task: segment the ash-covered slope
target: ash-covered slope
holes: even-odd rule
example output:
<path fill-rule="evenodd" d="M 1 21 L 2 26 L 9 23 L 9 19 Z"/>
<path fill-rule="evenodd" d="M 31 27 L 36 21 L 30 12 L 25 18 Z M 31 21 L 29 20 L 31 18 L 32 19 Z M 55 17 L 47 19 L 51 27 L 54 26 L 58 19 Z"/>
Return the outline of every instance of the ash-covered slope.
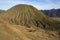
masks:
<path fill-rule="evenodd" d="M 46 31 L 42 29 L 38 28 L 35 32 L 34 30 L 33 32 L 34 28 L 28 28 L 24 26 L 16 25 L 12 25 L 7 22 L 3 20 L 0 20 L 0 40 L 60 40 L 60 35 L 59 37 L 58 32 L 52 31 Z M 32 31 L 31 32 L 31 30 L 32 30 Z"/>
<path fill-rule="evenodd" d="M 30 27 L 30 26 L 36 26 L 37 27 L 47 28 L 48 30 L 50 27 L 52 30 L 53 28 L 58 28 L 58 27 L 56 27 L 55 23 L 56 24 L 55 21 L 52 20 L 52 19 L 49 18 L 50 18 L 44 15 L 42 12 L 36 9 L 36 8 L 30 5 L 20 4 L 20 5 L 17 5 L 13 7 L 6 11 L 5 13 L 1 14 L 1 18 L 2 18 L 8 22 L 12 24 L 16 24 L 16 25 L 23 25 L 24 26 Z M 55 26 L 55 27 L 54 27 Z"/>

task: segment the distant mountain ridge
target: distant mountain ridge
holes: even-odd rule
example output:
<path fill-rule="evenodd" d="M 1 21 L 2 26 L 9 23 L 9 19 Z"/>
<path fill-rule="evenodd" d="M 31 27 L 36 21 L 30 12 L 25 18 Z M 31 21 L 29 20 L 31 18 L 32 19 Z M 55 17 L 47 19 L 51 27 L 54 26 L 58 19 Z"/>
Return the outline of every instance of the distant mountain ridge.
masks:
<path fill-rule="evenodd" d="M 48 16 L 53 17 L 60 17 L 60 7 L 59 9 L 55 9 L 47 10 L 41 10 L 42 12 Z"/>

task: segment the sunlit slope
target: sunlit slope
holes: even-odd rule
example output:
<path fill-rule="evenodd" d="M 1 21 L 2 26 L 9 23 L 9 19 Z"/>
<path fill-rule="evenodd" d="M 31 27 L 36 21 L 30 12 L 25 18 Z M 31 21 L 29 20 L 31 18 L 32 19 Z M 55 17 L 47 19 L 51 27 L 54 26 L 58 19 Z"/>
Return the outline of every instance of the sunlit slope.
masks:
<path fill-rule="evenodd" d="M 48 35 L 48 32 L 47 34 L 45 30 L 38 28 L 38 29 L 31 27 L 33 28 L 28 28 L 24 26 L 16 25 L 12 25 L 7 22 L 3 20 L 0 20 L 0 40 L 59 40 L 60 39 L 58 35 L 53 32 L 52 34 L 51 31 Z M 32 30 L 32 31 L 31 32 L 31 30 Z M 35 30 L 35 31 L 34 32 L 34 30 Z"/>

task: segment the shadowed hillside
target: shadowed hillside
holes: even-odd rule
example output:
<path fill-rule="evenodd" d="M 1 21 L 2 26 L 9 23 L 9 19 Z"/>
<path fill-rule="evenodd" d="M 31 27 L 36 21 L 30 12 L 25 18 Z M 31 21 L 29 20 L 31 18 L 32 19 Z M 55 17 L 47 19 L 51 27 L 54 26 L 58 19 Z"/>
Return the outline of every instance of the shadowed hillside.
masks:
<path fill-rule="evenodd" d="M 0 13 L 5 12 L 5 10 L 0 10 Z"/>

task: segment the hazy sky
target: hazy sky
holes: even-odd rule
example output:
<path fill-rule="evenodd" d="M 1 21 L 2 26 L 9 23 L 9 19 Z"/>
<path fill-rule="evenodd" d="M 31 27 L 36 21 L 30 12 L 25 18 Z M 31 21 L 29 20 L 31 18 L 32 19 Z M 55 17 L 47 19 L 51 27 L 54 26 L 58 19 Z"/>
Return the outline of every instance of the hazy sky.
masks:
<path fill-rule="evenodd" d="M 54 9 L 60 8 L 60 0 L 0 0 L 0 9 L 2 9 L 6 10 L 10 8 L 15 5 L 20 4 L 27 4 L 35 6 L 36 8 L 40 10 L 45 10 L 43 9 L 47 10 L 45 9 L 51 9 L 56 8 Z"/>

